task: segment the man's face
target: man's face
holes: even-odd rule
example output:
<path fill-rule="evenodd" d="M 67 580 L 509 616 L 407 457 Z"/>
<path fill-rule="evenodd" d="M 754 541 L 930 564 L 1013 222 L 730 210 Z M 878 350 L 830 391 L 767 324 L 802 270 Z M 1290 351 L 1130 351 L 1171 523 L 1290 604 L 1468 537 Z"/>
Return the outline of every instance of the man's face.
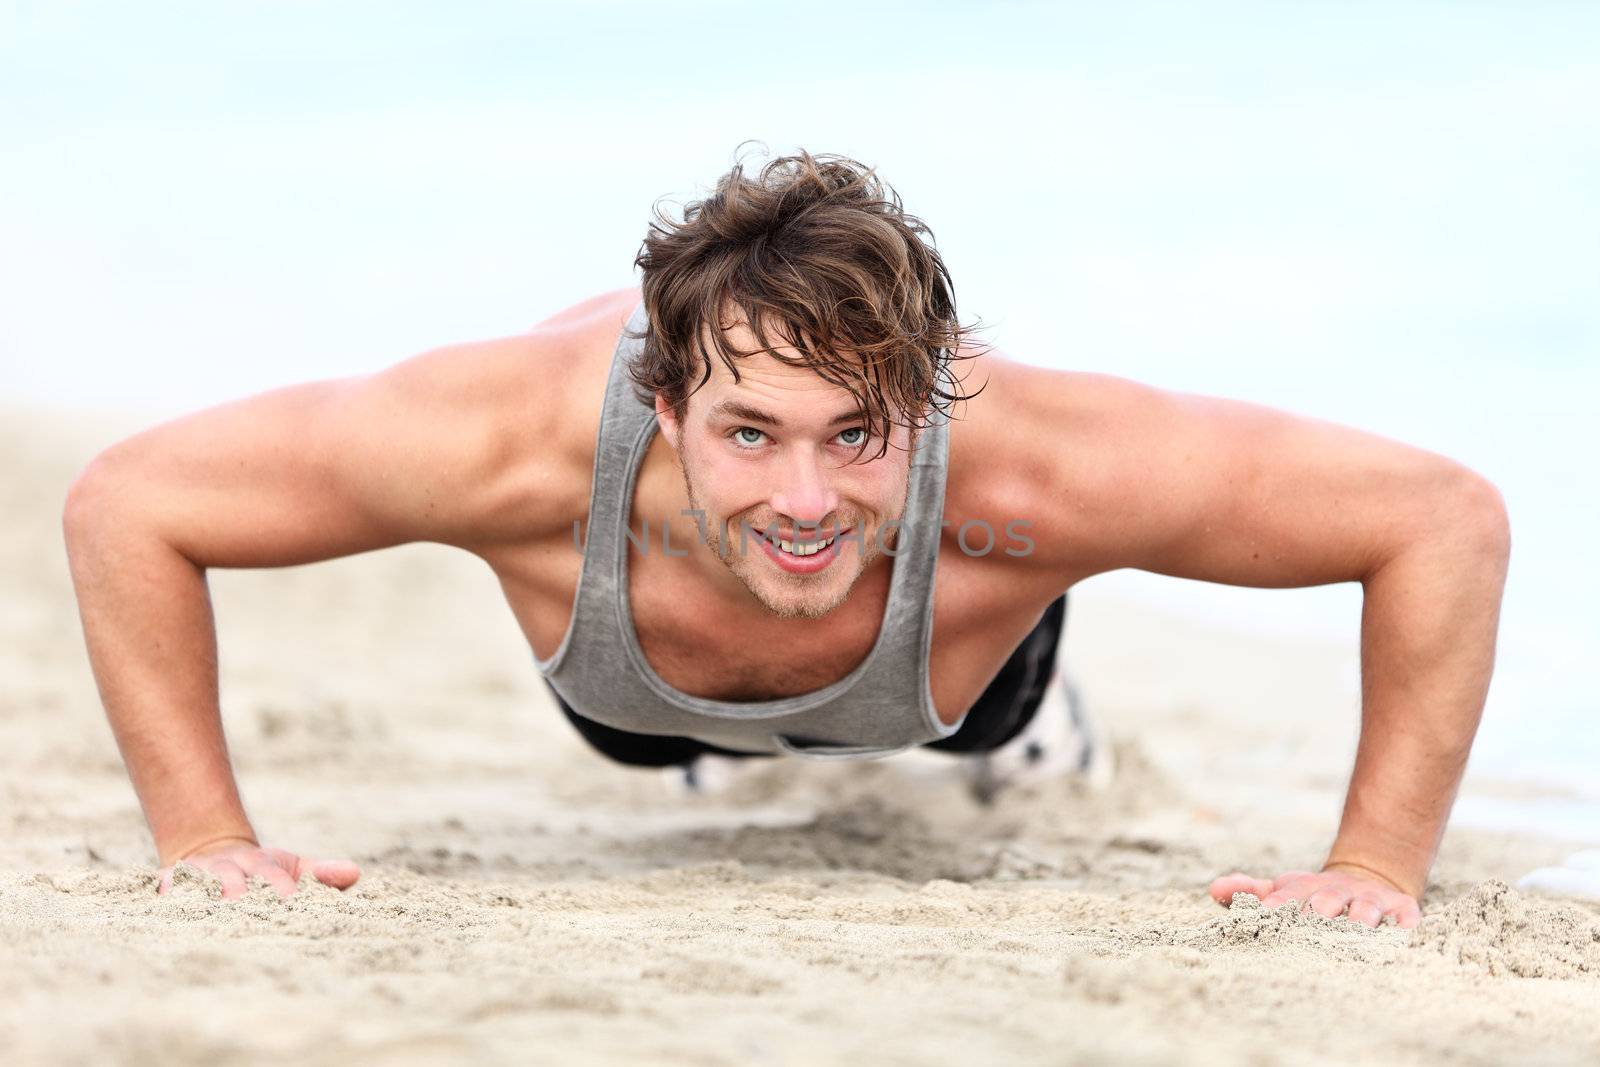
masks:
<path fill-rule="evenodd" d="M 895 425 L 888 450 L 878 457 L 880 441 L 871 439 L 850 392 L 804 367 L 791 367 L 764 353 L 739 359 L 739 382 L 720 359 L 712 359 L 712 378 L 691 397 L 681 420 L 658 398 L 657 413 L 661 430 L 677 450 L 691 507 L 703 511 L 702 540 L 766 609 L 784 618 L 818 618 L 836 609 L 885 545 L 903 544 L 883 525 L 902 516 L 909 483 L 910 431 Z M 729 342 L 743 351 L 759 346 L 742 321 L 726 330 Z M 774 346 L 786 356 L 799 354 L 775 342 Z M 771 542 L 789 541 L 790 551 Z M 864 441 L 867 447 L 859 460 L 855 458 Z M 813 552 L 814 544 L 832 542 Z"/>

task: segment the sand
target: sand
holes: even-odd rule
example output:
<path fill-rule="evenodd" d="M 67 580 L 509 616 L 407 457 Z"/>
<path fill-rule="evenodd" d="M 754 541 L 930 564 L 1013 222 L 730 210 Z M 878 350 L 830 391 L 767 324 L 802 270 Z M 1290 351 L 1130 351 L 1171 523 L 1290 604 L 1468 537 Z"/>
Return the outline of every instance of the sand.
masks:
<path fill-rule="evenodd" d="M 0 1047 L 6 1064 L 203 1063 L 768 1063 L 1593 1063 L 1600 1059 L 1600 904 L 1509 886 L 1593 842 L 1450 829 L 1416 930 L 1368 929 L 1242 898 L 1227 912 L 1208 900 L 1206 882 L 1236 867 L 1266 875 L 1318 862 L 1332 835 L 1355 730 L 1354 645 L 1262 640 L 1163 616 L 1082 587 L 1069 620 L 1070 662 L 1114 738 L 1120 773 L 1104 793 L 1065 781 L 1012 793 L 985 809 L 968 799 L 951 758 L 926 752 L 861 764 L 765 762 L 716 798 L 676 798 L 655 774 L 613 766 L 588 751 L 550 706 L 494 578 L 479 561 L 439 546 L 412 546 L 309 567 L 213 574 L 226 726 L 247 805 L 264 840 L 318 857 L 356 859 L 365 876 L 345 894 L 309 881 L 286 901 L 261 884 L 236 902 L 184 868 L 171 896 L 155 895 L 154 853 L 88 673 L 59 534 L 59 508 L 70 474 L 97 448 L 142 423 L 104 415 L 69 426 L 47 412 L 0 412 L 0 583 Z M 1468 776 L 1467 792 L 1539 788 Z"/>

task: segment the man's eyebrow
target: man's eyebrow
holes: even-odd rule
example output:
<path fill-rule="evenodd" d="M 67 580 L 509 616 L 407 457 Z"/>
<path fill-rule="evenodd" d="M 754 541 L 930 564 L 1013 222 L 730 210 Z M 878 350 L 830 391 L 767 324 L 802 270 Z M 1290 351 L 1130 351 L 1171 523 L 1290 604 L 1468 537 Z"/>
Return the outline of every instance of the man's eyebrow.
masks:
<path fill-rule="evenodd" d="M 723 400 L 714 405 L 709 411 L 710 418 L 727 418 L 759 423 L 779 428 L 784 425 L 781 419 L 760 409 L 737 400 Z M 861 413 L 857 410 L 853 409 L 836 415 L 828 424 L 830 426 L 861 421 Z"/>

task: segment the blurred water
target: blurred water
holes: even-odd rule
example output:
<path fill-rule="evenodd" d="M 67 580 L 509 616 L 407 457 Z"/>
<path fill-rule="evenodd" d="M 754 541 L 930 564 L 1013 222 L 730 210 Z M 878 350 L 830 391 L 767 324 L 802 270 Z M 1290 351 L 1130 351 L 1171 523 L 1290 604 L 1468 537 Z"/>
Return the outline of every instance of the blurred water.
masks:
<path fill-rule="evenodd" d="M 1597 641 L 1599 509 L 1590 464 L 1600 447 L 1593 406 L 1600 384 L 1600 122 L 1600 6 L 1428 3 L 1272 5 L 818 4 L 794 11 L 692 1 L 664 10 L 640 3 L 476 6 L 470 20 L 445 5 L 126 6 L 14 4 L 0 18 L 0 398 L 175 411 L 305 378 L 366 372 L 435 344 L 517 331 L 564 305 L 631 280 L 630 263 L 656 197 L 686 200 L 727 168 L 739 140 L 844 153 L 874 163 L 939 237 L 965 311 L 992 325 L 987 338 L 1031 363 L 1114 372 L 1174 388 L 1254 400 L 1371 429 L 1463 459 L 1498 482 L 1511 507 L 1516 545 L 1503 618 L 1500 662 L 1474 766 L 1510 776 L 1592 783 L 1600 756 L 1600 706 L 1587 675 Z M 1097 579 L 1170 609 L 1281 633 L 1354 634 L 1360 594 L 1350 587 L 1261 593 L 1121 573 Z"/>

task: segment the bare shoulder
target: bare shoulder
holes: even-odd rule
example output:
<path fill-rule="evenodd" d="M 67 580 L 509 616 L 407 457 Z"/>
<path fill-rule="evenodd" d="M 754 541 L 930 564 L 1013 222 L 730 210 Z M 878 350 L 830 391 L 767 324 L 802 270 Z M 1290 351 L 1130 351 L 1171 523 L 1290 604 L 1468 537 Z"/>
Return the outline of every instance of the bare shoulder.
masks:
<path fill-rule="evenodd" d="M 971 396 L 952 410 L 946 508 L 952 523 L 981 518 L 1000 531 L 1009 522 L 1023 521 L 1035 548 L 1016 566 L 1049 571 L 1067 584 L 1106 568 L 1102 542 L 1137 519 L 1137 487 L 1128 485 L 1130 456 L 1149 456 L 1151 442 L 1159 438 L 1175 397 L 1157 388 L 1108 374 L 1050 369 L 1023 363 L 996 348 L 963 361 L 964 392 Z"/>
<path fill-rule="evenodd" d="M 372 386 L 414 425 L 406 438 L 439 459 L 433 477 L 457 487 L 456 499 L 471 527 L 462 537 L 463 547 L 484 551 L 537 539 L 566 528 L 587 509 L 595 443 L 607 375 L 616 340 L 638 298 L 637 289 L 621 289 L 575 304 L 518 335 L 440 346 L 374 375 Z"/>
<path fill-rule="evenodd" d="M 989 355 L 983 361 L 988 387 L 965 406 L 968 416 L 953 429 L 949 508 L 990 520 L 1020 515 L 1034 520 L 1037 553 L 1013 566 L 1038 568 L 1061 588 L 1091 574 L 1121 568 L 1252 587 L 1289 587 L 1359 580 L 1421 539 L 1441 536 L 1441 527 L 1502 552 L 1510 537 L 1503 500 L 1491 482 L 1452 459 L 1358 429 L 1245 401 L 1167 390 L 1107 375 L 1051 371 Z"/>
<path fill-rule="evenodd" d="M 482 555 L 498 547 L 541 547 L 586 507 L 608 358 L 634 298 L 620 290 L 569 310 L 521 335 L 435 347 L 372 374 L 297 383 L 205 408 L 146 429 L 102 450 L 73 480 L 63 518 L 78 538 L 141 525 L 201 567 L 264 567 L 302 564 L 413 542 L 447 543 Z"/>

